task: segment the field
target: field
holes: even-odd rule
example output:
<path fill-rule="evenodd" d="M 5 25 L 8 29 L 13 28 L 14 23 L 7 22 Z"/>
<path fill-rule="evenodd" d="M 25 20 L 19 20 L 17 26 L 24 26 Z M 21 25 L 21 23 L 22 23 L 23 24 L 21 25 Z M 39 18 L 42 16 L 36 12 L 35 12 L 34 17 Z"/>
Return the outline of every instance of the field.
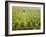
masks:
<path fill-rule="evenodd" d="M 40 29 L 40 8 L 36 7 L 25 7 L 13 6 L 12 9 L 12 30 L 29 30 Z"/>

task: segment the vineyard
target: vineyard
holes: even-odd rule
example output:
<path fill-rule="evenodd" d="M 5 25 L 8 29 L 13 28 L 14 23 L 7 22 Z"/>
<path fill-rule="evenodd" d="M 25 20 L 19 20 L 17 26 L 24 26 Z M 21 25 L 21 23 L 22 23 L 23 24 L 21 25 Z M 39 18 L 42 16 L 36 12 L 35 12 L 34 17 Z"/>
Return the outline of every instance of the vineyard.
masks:
<path fill-rule="evenodd" d="M 40 29 L 40 8 L 35 7 L 37 8 L 33 7 L 17 7 L 13 6 L 12 9 L 12 30 L 31 30 L 36 29 Z"/>

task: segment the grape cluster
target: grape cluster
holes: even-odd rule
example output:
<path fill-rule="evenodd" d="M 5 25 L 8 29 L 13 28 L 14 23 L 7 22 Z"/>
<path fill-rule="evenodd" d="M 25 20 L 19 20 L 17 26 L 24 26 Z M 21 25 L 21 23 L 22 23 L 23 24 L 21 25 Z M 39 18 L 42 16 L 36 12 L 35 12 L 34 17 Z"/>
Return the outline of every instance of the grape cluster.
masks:
<path fill-rule="evenodd" d="M 37 10 L 33 9 L 29 10 L 28 8 L 24 10 L 20 8 L 16 9 L 18 8 L 13 8 L 12 15 L 12 29 L 15 30 L 26 30 L 30 29 L 28 30 L 35 29 L 40 29 L 40 17 L 39 10 L 35 11 Z M 34 16 L 34 14 L 35 14 L 35 15 Z"/>
<path fill-rule="evenodd" d="M 13 30 L 17 30 L 28 29 L 39 29 L 40 27 L 40 17 L 38 16 L 33 16 L 30 14 L 27 15 L 27 14 L 23 16 L 15 16 L 11 19 L 13 19 L 12 22 L 13 26 Z"/>

